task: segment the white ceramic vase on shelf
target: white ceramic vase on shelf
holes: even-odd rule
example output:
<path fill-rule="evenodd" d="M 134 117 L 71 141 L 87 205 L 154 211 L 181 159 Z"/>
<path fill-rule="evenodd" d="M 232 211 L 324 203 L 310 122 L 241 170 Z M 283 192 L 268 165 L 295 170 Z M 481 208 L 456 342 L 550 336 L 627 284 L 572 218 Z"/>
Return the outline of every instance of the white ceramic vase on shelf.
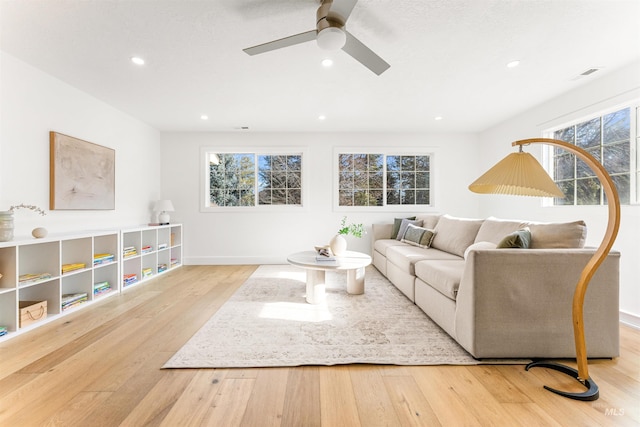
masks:
<path fill-rule="evenodd" d="M 331 239 L 330 244 L 330 248 L 332 252 L 335 256 L 341 256 L 346 252 L 347 248 L 347 242 L 343 235 L 337 234 Z"/>
<path fill-rule="evenodd" d="M 11 211 L 0 211 L 0 242 L 11 241 L 13 238 L 14 233 L 13 212 Z"/>

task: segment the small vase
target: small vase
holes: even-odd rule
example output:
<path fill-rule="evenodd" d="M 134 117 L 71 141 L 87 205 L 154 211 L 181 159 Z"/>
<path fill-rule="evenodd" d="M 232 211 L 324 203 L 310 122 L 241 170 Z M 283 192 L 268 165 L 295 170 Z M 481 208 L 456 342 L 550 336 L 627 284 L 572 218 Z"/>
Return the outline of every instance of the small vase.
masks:
<path fill-rule="evenodd" d="M 14 235 L 13 212 L 11 211 L 0 211 L 0 242 L 11 241 Z"/>
<path fill-rule="evenodd" d="M 346 252 L 347 246 L 347 242 L 345 238 L 341 234 L 337 234 L 331 239 L 330 244 L 330 248 L 332 252 L 336 256 L 342 256 Z"/>

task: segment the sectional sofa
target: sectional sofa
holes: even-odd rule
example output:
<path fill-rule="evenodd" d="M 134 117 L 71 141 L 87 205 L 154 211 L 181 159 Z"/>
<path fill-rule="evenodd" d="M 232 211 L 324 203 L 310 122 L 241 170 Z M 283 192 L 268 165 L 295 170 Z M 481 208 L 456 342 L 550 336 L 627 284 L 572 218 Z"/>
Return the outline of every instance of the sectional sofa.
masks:
<path fill-rule="evenodd" d="M 449 215 L 415 215 L 414 219 L 398 218 L 392 223 L 374 224 L 372 228 L 373 242 L 372 253 L 373 265 L 475 358 L 574 358 L 575 354 L 572 320 L 572 300 L 575 287 L 582 270 L 595 251 L 591 248 L 585 248 L 586 226 L 582 221 L 548 224 L 514 220 L 460 218 Z M 609 358 L 619 356 L 619 252 L 612 251 L 591 280 L 585 299 L 584 314 L 588 358 Z"/>

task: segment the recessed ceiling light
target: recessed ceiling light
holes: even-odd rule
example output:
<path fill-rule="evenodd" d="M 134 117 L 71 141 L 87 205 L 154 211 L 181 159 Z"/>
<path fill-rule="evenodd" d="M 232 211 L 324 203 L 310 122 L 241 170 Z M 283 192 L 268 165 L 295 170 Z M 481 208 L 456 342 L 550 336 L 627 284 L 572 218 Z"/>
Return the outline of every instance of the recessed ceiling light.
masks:
<path fill-rule="evenodd" d="M 439 121 L 443 119 L 443 117 L 441 116 L 437 116 L 433 118 L 435 119 L 433 120 Z"/>
<path fill-rule="evenodd" d="M 324 115 L 320 115 L 319 117 L 318 115 L 318 120 L 325 120 L 326 118 L 326 116 Z"/>
<path fill-rule="evenodd" d="M 137 65 L 144 65 L 145 63 L 144 59 L 143 59 L 140 57 L 134 56 L 130 58 L 133 63 Z"/>
<path fill-rule="evenodd" d="M 323 59 L 321 63 L 325 68 L 331 67 L 333 64 L 333 60 L 326 58 L 328 59 Z"/>
<path fill-rule="evenodd" d="M 208 116 L 206 115 L 202 115 L 199 117 L 203 120 L 208 120 Z"/>
<path fill-rule="evenodd" d="M 520 61 L 519 60 L 515 60 L 510 62 L 505 65 L 509 68 L 513 68 L 517 67 L 520 63 Z"/>

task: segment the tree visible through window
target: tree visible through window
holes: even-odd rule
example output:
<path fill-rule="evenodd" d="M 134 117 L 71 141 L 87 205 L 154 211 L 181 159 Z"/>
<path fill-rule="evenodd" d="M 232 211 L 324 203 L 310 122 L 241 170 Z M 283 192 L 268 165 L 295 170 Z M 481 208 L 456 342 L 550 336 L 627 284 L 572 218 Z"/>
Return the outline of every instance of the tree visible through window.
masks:
<path fill-rule="evenodd" d="M 585 150 L 602 163 L 616 185 L 622 204 L 630 204 L 630 181 L 631 175 L 630 152 L 630 107 L 621 110 L 579 123 L 575 125 L 558 130 L 553 133 L 553 138 L 573 144 Z M 596 205 L 607 204 L 604 195 L 600 182 L 588 166 L 574 155 L 559 147 L 553 147 L 553 172 L 554 180 L 565 195 L 565 199 L 559 198 L 554 199 L 554 205 Z"/>
<path fill-rule="evenodd" d="M 339 181 L 338 200 L 339 206 L 378 206 L 401 205 L 430 205 L 430 157 L 426 155 L 388 155 L 381 153 L 342 153 L 338 155 L 339 171 Z"/>
<path fill-rule="evenodd" d="M 279 155 L 247 153 L 207 153 L 209 169 L 208 186 L 209 206 L 222 207 L 244 207 L 260 205 L 302 205 L 302 155 L 296 154 Z"/>

